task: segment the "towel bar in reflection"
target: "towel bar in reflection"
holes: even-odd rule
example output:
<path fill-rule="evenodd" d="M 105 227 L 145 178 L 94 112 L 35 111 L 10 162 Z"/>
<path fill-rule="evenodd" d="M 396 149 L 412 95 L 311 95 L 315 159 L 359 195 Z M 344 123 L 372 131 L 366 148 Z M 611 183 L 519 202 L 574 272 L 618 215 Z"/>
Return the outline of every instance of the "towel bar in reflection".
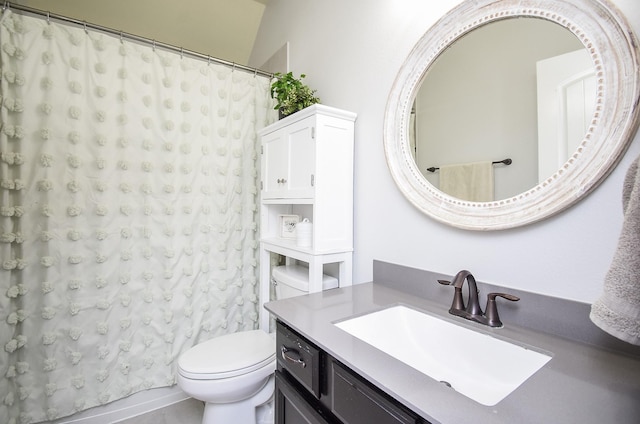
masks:
<path fill-rule="evenodd" d="M 512 160 L 511 158 L 507 158 L 499 161 L 493 161 L 492 164 L 498 164 L 511 165 L 513 161 Z M 441 169 L 438 167 L 431 167 L 426 169 L 430 172 L 436 172 L 434 171 Z"/>

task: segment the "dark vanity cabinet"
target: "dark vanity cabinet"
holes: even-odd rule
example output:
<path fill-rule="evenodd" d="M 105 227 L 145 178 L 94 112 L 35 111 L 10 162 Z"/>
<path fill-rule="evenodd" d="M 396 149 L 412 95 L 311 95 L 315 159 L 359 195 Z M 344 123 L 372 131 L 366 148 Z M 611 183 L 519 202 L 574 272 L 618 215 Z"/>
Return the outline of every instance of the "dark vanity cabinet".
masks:
<path fill-rule="evenodd" d="M 319 405 L 322 384 L 320 380 L 324 373 L 321 369 L 325 366 L 321 360 L 323 355 L 321 351 L 282 323 L 278 322 L 276 337 L 277 369 L 275 373 L 275 424 L 330 424 L 338 422 Z"/>
<path fill-rule="evenodd" d="M 424 420 L 372 385 L 284 324 L 278 321 L 277 326 L 277 360 L 275 400 L 275 424 L 428 424 Z"/>

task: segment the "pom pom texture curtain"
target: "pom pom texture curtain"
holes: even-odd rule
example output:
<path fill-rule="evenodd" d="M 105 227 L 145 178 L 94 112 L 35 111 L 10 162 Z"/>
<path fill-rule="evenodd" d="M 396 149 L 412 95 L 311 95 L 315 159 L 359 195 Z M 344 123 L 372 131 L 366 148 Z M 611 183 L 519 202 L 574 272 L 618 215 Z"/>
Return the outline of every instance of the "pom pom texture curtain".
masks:
<path fill-rule="evenodd" d="M 177 356 L 189 347 L 217 335 L 256 328 L 258 318 L 257 279 L 258 156 L 256 131 L 273 120 L 268 78 L 176 54 L 76 26 L 60 24 L 7 11 L 1 17 L 0 228 L 0 422 L 19 424 L 52 420 L 147 389 L 175 384 Z"/>

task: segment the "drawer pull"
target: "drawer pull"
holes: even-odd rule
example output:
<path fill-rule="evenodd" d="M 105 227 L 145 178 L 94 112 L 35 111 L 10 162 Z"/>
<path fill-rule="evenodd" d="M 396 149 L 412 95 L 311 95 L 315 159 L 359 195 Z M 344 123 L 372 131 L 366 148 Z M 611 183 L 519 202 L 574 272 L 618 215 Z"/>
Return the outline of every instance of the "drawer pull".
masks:
<path fill-rule="evenodd" d="M 303 369 L 304 368 L 306 367 L 306 363 L 301 358 L 298 352 L 292 349 L 288 349 L 284 346 L 282 346 L 281 349 L 281 355 L 283 359 L 294 364 L 300 365 Z"/>

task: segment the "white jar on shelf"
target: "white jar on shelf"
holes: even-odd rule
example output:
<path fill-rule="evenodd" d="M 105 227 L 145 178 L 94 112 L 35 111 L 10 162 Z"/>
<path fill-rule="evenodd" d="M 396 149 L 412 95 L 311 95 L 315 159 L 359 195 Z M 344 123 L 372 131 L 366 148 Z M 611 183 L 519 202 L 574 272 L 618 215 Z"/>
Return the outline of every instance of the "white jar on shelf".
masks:
<path fill-rule="evenodd" d="M 302 220 L 296 226 L 296 243 L 298 247 L 312 247 L 312 224 L 307 217 Z"/>

